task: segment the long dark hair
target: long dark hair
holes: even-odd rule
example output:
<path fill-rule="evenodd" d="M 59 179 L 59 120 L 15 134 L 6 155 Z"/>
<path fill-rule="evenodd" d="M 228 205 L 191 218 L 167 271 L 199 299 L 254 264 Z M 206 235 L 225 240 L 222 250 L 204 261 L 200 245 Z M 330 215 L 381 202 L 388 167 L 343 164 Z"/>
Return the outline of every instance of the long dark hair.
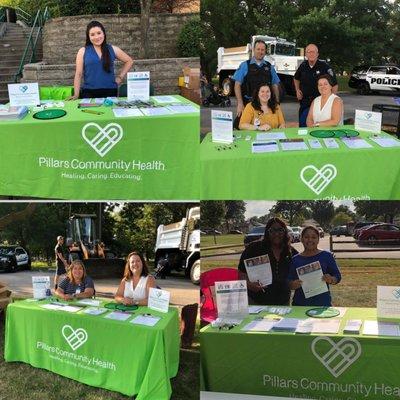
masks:
<path fill-rule="evenodd" d="M 123 278 L 128 281 L 132 278 L 132 272 L 131 272 L 129 264 L 131 256 L 135 255 L 139 257 L 142 263 L 142 269 L 141 276 L 145 276 L 149 275 L 149 271 L 145 260 L 142 254 L 136 251 L 132 251 L 132 252 L 128 254 L 125 267 L 124 274 Z"/>
<path fill-rule="evenodd" d="M 111 59 L 109 49 L 107 44 L 105 28 L 104 27 L 100 22 L 96 21 L 92 21 L 87 25 L 86 32 L 86 47 L 92 45 L 89 35 L 90 30 L 95 27 L 99 27 L 102 31 L 104 35 L 104 40 L 101 45 L 102 58 L 102 62 L 104 71 L 108 73 L 111 72 Z"/>
<path fill-rule="evenodd" d="M 269 219 L 266 225 L 264 235 L 264 241 L 269 251 L 271 249 L 271 245 L 269 229 L 270 229 L 272 225 L 276 223 L 280 225 L 284 230 L 284 236 L 282 244 L 282 253 L 286 256 L 291 256 L 291 249 L 289 233 L 286 225 L 284 221 L 278 217 L 274 217 Z"/>
<path fill-rule="evenodd" d="M 252 95 L 252 100 L 251 104 L 255 110 L 262 112 L 261 105 L 259 98 L 259 92 L 260 88 L 264 86 L 268 86 L 271 94 L 267 104 L 270 109 L 271 109 L 274 114 L 275 112 L 277 107 L 277 103 L 275 95 L 270 85 L 265 84 L 261 84 L 257 86 Z"/>

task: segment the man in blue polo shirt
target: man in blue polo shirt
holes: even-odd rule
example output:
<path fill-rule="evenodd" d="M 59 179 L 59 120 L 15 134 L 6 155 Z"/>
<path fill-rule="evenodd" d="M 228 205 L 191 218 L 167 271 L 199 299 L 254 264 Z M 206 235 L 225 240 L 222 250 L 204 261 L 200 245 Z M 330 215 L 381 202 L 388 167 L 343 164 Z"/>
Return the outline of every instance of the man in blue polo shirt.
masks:
<path fill-rule="evenodd" d="M 250 60 L 242 62 L 233 76 L 235 83 L 234 89 L 237 100 L 237 115 L 240 117 L 245 105 L 252 100 L 251 97 L 254 90 L 261 84 L 266 84 L 271 85 L 276 98 L 279 104 L 279 86 L 280 80 L 273 66 L 267 61 L 264 58 L 266 54 L 267 47 L 265 42 L 261 40 L 254 41 L 253 56 Z"/>

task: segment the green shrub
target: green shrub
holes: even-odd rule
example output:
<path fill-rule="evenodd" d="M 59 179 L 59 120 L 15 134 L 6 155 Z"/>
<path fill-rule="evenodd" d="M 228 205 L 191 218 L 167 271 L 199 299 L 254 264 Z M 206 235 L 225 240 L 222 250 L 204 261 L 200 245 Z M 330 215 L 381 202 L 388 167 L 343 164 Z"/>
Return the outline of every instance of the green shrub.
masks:
<path fill-rule="evenodd" d="M 177 43 L 178 53 L 178 57 L 198 57 L 200 52 L 200 39 L 202 35 L 202 27 L 199 16 L 187 22 L 183 27 L 179 34 Z"/>

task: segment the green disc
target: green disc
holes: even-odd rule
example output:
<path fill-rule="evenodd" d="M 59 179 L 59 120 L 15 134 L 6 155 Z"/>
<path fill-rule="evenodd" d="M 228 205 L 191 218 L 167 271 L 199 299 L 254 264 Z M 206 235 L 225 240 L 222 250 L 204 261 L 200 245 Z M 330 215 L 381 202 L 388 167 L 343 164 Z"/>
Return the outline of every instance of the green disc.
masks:
<path fill-rule="evenodd" d="M 136 305 L 130 305 L 118 304 L 116 308 L 121 311 L 133 311 L 138 309 L 138 306 Z"/>
<path fill-rule="evenodd" d="M 315 130 L 310 132 L 310 135 L 317 138 L 331 138 L 335 136 L 335 135 L 334 131 L 330 130 Z"/>
<path fill-rule="evenodd" d="M 104 306 L 105 308 L 113 310 L 116 310 L 118 305 L 117 303 L 112 303 L 112 302 L 110 303 L 106 303 Z"/>
<path fill-rule="evenodd" d="M 317 318 L 330 318 L 338 316 L 340 313 L 340 311 L 334 308 L 330 307 L 319 307 L 317 308 L 313 308 L 306 311 L 306 315 L 310 317 Z"/>
<path fill-rule="evenodd" d="M 346 138 L 353 137 L 359 136 L 359 132 L 354 130 L 348 129 L 341 129 L 335 131 L 335 137 L 339 138 L 344 137 L 348 137 Z"/>
<path fill-rule="evenodd" d="M 33 113 L 33 118 L 43 120 L 55 119 L 60 118 L 66 115 L 68 113 L 64 110 L 60 109 L 45 109 L 47 110 L 40 111 L 34 114 Z"/>

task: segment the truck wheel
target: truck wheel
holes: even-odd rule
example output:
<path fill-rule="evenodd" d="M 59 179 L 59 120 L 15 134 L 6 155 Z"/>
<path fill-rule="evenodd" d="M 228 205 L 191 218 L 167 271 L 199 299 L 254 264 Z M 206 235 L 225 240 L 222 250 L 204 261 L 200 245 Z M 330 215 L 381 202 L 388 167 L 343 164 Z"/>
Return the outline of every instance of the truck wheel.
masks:
<path fill-rule="evenodd" d="M 223 94 L 223 95 L 228 96 L 234 95 L 233 94 L 233 82 L 231 78 L 227 77 L 222 82 L 221 86 Z"/>
<path fill-rule="evenodd" d="M 201 268 L 201 264 L 200 260 L 196 260 L 192 265 L 191 267 L 190 274 L 190 278 L 193 284 L 198 285 L 199 285 L 200 281 Z"/>
<path fill-rule="evenodd" d="M 368 82 L 363 82 L 361 83 L 360 83 L 357 89 L 357 93 L 361 95 L 368 95 L 370 92 L 370 86 Z"/>

